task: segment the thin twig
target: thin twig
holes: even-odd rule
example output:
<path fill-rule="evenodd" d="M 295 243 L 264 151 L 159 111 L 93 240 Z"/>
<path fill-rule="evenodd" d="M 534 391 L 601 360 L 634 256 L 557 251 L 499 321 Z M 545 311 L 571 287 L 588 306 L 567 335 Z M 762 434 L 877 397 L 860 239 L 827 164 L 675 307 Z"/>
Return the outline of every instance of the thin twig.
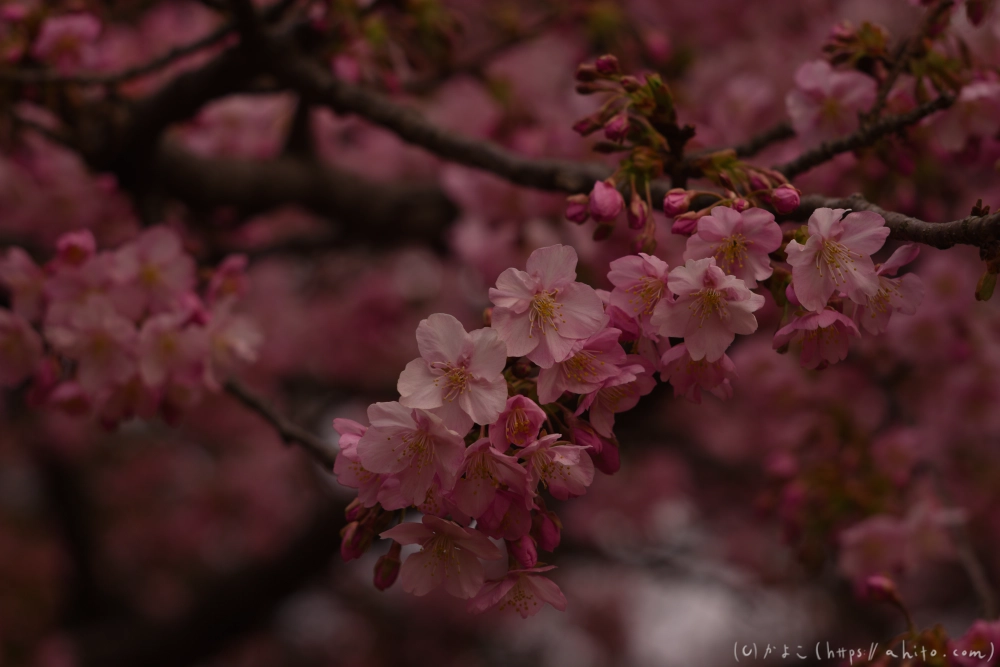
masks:
<path fill-rule="evenodd" d="M 271 424 L 285 443 L 294 443 L 303 447 L 307 453 L 325 468 L 332 470 L 336 456 L 336 451 L 331 445 L 299 426 L 291 422 L 266 401 L 251 391 L 236 379 L 231 378 L 224 383 L 225 390 L 250 409 L 255 412 Z"/>

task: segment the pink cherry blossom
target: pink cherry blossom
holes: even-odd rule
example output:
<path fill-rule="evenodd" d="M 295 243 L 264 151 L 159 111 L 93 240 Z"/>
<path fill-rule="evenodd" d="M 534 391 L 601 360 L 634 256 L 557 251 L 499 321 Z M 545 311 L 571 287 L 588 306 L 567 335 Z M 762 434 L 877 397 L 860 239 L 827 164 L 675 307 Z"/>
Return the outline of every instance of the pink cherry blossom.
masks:
<path fill-rule="evenodd" d="M 212 275 L 207 288 L 206 301 L 210 306 L 227 298 L 242 298 L 246 293 L 249 287 L 249 280 L 246 274 L 246 270 L 249 260 L 246 255 L 239 254 L 227 256 Z"/>
<path fill-rule="evenodd" d="M 650 393 L 657 384 L 652 375 L 655 370 L 651 362 L 639 355 L 628 355 L 627 359 L 632 365 L 627 369 L 636 378 L 630 381 L 627 374 L 607 380 L 601 388 L 586 395 L 580 403 L 575 413 L 578 417 L 584 410 L 589 410 L 589 420 L 594 429 L 603 436 L 609 438 L 613 438 L 614 414 L 634 409 L 641 397 Z"/>
<path fill-rule="evenodd" d="M 1000 645 L 1000 621 L 992 621 L 980 619 L 974 622 L 972 626 L 958 640 L 949 640 L 947 652 L 949 663 L 953 663 L 959 667 L 989 667 L 995 663 L 995 659 L 990 659 Z"/>
<path fill-rule="evenodd" d="M 235 312 L 235 301 L 230 298 L 217 303 L 210 315 L 210 319 L 206 328 L 210 361 L 209 372 L 206 378 L 207 383 L 210 387 L 218 385 L 220 380 L 224 380 L 241 366 L 255 361 L 264 337 L 258 326 L 248 317 Z"/>
<path fill-rule="evenodd" d="M 851 133 L 858 127 L 858 112 L 868 110 L 875 101 L 877 85 L 874 79 L 856 71 L 835 71 L 825 60 L 809 61 L 800 66 L 795 75 L 796 88 L 789 92 L 786 98 L 786 106 L 797 135 L 807 144 L 816 144 L 841 137 Z"/>
<path fill-rule="evenodd" d="M 876 515 L 865 520 L 840 533 L 839 540 L 841 550 L 838 565 L 840 572 L 856 584 L 862 583 L 864 579 L 872 575 L 895 576 L 911 568 L 914 563 L 909 530 L 904 522 L 894 517 L 886 515 Z"/>
<path fill-rule="evenodd" d="M 619 343 L 620 329 L 607 328 L 583 341 L 577 341 L 574 345 L 569 358 L 539 372 L 537 383 L 538 400 L 543 404 L 554 402 L 566 391 L 577 394 L 588 393 L 597 389 L 608 379 L 620 375 L 624 372 L 621 367 L 626 364 L 626 353 Z"/>
<path fill-rule="evenodd" d="M 74 266 L 81 265 L 95 254 L 97 249 L 96 240 L 90 230 L 78 230 L 80 231 L 69 232 L 59 237 L 56 244 L 57 254 L 54 262 Z"/>
<path fill-rule="evenodd" d="M 199 381 L 204 374 L 208 359 L 208 341 L 204 328 L 196 326 L 186 326 L 187 322 L 184 313 L 163 313 L 146 319 L 139 333 L 137 351 L 140 376 L 151 387 L 158 387 L 167 381 L 168 377 L 193 383 Z"/>
<path fill-rule="evenodd" d="M 408 408 L 397 402 L 378 402 L 367 408 L 370 426 L 357 445 L 358 458 L 366 469 L 378 473 L 399 473 L 400 494 L 412 504 L 422 503 L 437 474 L 446 490 L 452 489 L 464 458 L 465 445 L 461 436 L 447 428 L 439 417 L 425 410 Z"/>
<path fill-rule="evenodd" d="M 489 436 L 493 447 L 500 451 L 506 451 L 510 446 L 523 447 L 535 440 L 546 419 L 546 414 L 534 401 L 522 395 L 516 395 L 508 398 L 505 408 L 495 423 L 490 425 Z"/>
<path fill-rule="evenodd" d="M 180 237 L 171 229 L 159 226 L 150 228 L 132 241 L 119 248 L 116 254 L 127 282 L 135 286 L 150 312 L 157 313 L 173 308 L 182 294 L 191 291 L 195 285 L 195 264 L 193 258 L 184 252 Z"/>
<path fill-rule="evenodd" d="M 334 428 L 340 436 L 338 443 L 339 449 L 334 466 L 334 473 L 339 483 L 350 488 L 358 489 L 358 498 L 365 507 L 373 507 L 377 501 L 377 494 L 382 481 L 380 476 L 364 468 L 357 454 L 357 447 L 360 440 L 367 430 L 367 427 L 350 419 L 336 418 L 333 423 Z"/>
<path fill-rule="evenodd" d="M 527 495 L 528 483 L 525 469 L 518 463 L 516 457 L 504 455 L 491 446 L 489 439 L 483 438 L 466 448 L 463 469 L 464 476 L 457 481 L 451 499 L 461 511 L 473 518 L 481 516 L 493 501 L 498 489 L 504 486 L 516 493 L 521 492 L 526 496 L 525 506 L 530 505 Z"/>
<path fill-rule="evenodd" d="M 662 365 L 660 373 L 661 380 L 672 385 L 675 397 L 683 395 L 689 400 L 700 404 L 702 390 L 708 391 L 720 398 L 727 399 L 732 397 L 733 391 L 731 381 L 737 380 L 736 366 L 726 353 L 715 362 L 708 362 L 705 358 L 696 361 L 691 359 L 684 342 L 664 352 L 661 361 Z"/>
<path fill-rule="evenodd" d="M 684 266 L 677 267 L 669 273 L 668 288 L 678 296 L 675 301 L 661 300 L 655 309 L 651 321 L 661 336 L 684 337 L 691 359 L 713 362 L 721 358 L 738 333 L 747 335 L 757 330 L 757 322 L 752 313 L 764 305 L 764 297 L 750 291 L 741 279 L 724 273 L 717 265 L 714 256 L 702 259 L 688 259 Z"/>
<path fill-rule="evenodd" d="M 799 342 L 802 346 L 800 359 L 803 367 L 810 369 L 816 369 L 846 359 L 850 338 L 860 338 L 860 333 L 852 320 L 839 312 L 829 308 L 819 312 L 809 312 L 797 317 L 787 325 L 776 332 L 772 346 L 776 349 L 793 342 Z"/>
<path fill-rule="evenodd" d="M 546 603 L 561 611 L 565 611 L 567 604 L 566 599 L 557 585 L 541 573 L 552 570 L 556 566 L 546 566 L 529 569 L 511 570 L 502 580 L 486 582 L 482 589 L 467 605 L 470 613 L 481 613 L 496 606 L 500 611 L 518 612 L 523 619 L 535 615 Z"/>
<path fill-rule="evenodd" d="M 479 329 L 467 334 L 461 323 L 451 315 L 438 313 L 420 322 L 416 334 L 421 357 L 410 362 L 400 376 L 397 387 L 402 405 L 413 408 L 430 409 L 441 408 L 437 412 L 453 430 L 463 434 L 475 423 L 488 424 L 496 420 L 504 408 L 507 397 L 507 383 L 502 374 L 506 361 L 506 348 L 494 329 Z"/>
<path fill-rule="evenodd" d="M 555 245 L 535 250 L 527 260 L 526 272 L 511 268 L 504 271 L 497 280 L 496 287 L 489 290 L 489 298 L 495 305 L 492 316 L 492 326 L 507 345 L 507 355 L 513 357 L 526 356 L 541 367 L 546 368 L 569 357 L 575 341 L 586 339 L 602 328 L 607 320 L 602 303 L 593 288 L 575 281 L 576 275 L 577 253 L 571 246 Z"/>
<path fill-rule="evenodd" d="M 920 278 L 914 274 L 909 273 L 897 278 L 888 277 L 896 274 L 899 268 L 913 261 L 919 255 L 919 246 L 912 243 L 899 247 L 886 262 L 875 267 L 880 289 L 872 296 L 868 296 L 866 304 L 856 306 L 853 316 L 854 321 L 872 335 L 886 332 L 891 314 L 896 311 L 906 315 L 914 315 L 924 295 L 924 287 Z"/>
<path fill-rule="evenodd" d="M 670 296 L 667 287 L 669 267 L 667 263 L 657 257 L 643 253 L 615 259 L 610 264 L 608 279 L 615 287 L 610 296 L 610 305 L 616 307 L 626 313 L 637 321 L 643 334 L 650 338 L 657 335 L 656 328 L 649 323 L 654 309 L 661 299 Z"/>
<path fill-rule="evenodd" d="M 772 214 L 760 208 L 752 208 L 739 212 L 731 208 L 719 206 L 712 209 L 711 213 L 698 219 L 697 232 L 688 239 L 684 259 L 690 260 L 714 257 L 718 267 L 727 273 L 743 280 L 748 288 L 754 289 L 759 281 L 771 276 L 772 270 L 768 255 L 780 247 L 782 240 L 782 233 Z"/>
<path fill-rule="evenodd" d="M 0 260 L 0 283 L 10 292 L 12 311 L 30 322 L 38 322 L 41 318 L 43 310 L 43 295 L 45 280 L 45 273 L 24 250 L 18 247 L 11 247 Z"/>
<path fill-rule="evenodd" d="M 483 512 L 477 519 L 477 529 L 492 538 L 510 540 L 517 540 L 529 533 L 532 527 L 532 516 L 530 510 L 525 504 L 525 498 L 523 490 L 514 490 L 503 488 L 497 490 L 492 500 Z"/>
<path fill-rule="evenodd" d="M 844 217 L 845 209 L 820 208 L 813 213 L 808 222 L 809 237 L 804 245 L 794 240 L 786 246 L 787 260 L 792 267 L 792 276 L 796 296 L 805 308 L 814 311 L 823 311 L 829 298 L 837 291 L 844 292 L 855 302 L 864 305 L 880 288 L 871 256 L 882 247 L 889 232 L 881 215 L 867 211 L 850 212 Z"/>
<path fill-rule="evenodd" d="M 586 447 L 571 444 L 561 439 L 561 434 L 552 434 L 541 438 L 519 452 L 518 456 L 526 461 L 529 489 L 535 489 L 539 483 L 543 484 L 555 499 L 565 500 L 571 497 L 583 495 L 594 479 L 594 464 L 585 451 Z"/>
<path fill-rule="evenodd" d="M 98 19 L 90 14 L 78 13 L 50 17 L 43 23 L 32 48 L 32 55 L 37 59 L 50 62 L 60 71 L 67 72 L 87 63 L 93 55 L 90 45 L 96 40 L 101 31 L 101 25 Z"/>
<path fill-rule="evenodd" d="M 135 353 L 136 331 L 133 323 L 116 312 L 110 301 L 100 296 L 93 296 L 82 306 L 75 308 L 67 314 L 65 321 L 46 325 L 45 337 L 57 351 L 78 362 L 77 380 L 86 391 L 94 392 L 114 384 L 127 381 L 136 369 Z"/>
<path fill-rule="evenodd" d="M 986 138 L 995 136 L 1000 128 L 1000 82 L 992 81 L 978 81 L 964 86 L 953 105 L 945 112 L 938 115 L 933 121 L 934 137 L 943 149 L 950 151 L 961 151 L 970 138 Z"/>
<path fill-rule="evenodd" d="M 593 461 L 596 469 L 606 474 L 614 474 L 619 470 L 621 465 L 619 448 L 616 441 L 598 434 L 585 420 L 574 420 L 570 429 L 570 436 L 573 443 L 587 448 L 587 452 Z"/>
<path fill-rule="evenodd" d="M 400 581 L 404 591 L 421 596 L 442 585 L 449 594 L 461 598 L 471 598 L 477 594 L 483 585 L 485 577 L 481 560 L 496 560 L 502 558 L 500 550 L 482 533 L 433 516 L 425 515 L 421 524 L 403 523 L 381 533 L 381 537 L 394 540 L 402 545 L 421 544 L 421 551 L 411 555 L 403 562 L 400 572 Z"/>
<path fill-rule="evenodd" d="M 15 386 L 34 373 L 42 357 L 42 342 L 40 337 L 27 321 L 19 315 L 0 308 L 0 387 L 10 387 Z"/>

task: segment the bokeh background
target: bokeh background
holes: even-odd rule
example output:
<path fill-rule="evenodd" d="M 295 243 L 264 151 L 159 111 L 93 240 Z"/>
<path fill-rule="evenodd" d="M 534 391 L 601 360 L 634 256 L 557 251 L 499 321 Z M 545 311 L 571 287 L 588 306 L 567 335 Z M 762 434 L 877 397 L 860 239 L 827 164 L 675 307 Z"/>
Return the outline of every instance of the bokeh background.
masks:
<path fill-rule="evenodd" d="M 547 560 L 570 605 L 566 613 L 547 609 L 532 618 L 466 615 L 464 604 L 441 593 L 419 598 L 372 587 L 372 568 L 384 545 L 349 563 L 340 560 L 338 532 L 352 492 L 227 393 L 210 395 L 172 424 L 132 419 L 109 432 L 92 417 L 26 408 L 24 391 L 6 391 L 0 404 L 0 664 L 57 667 L 493 665 L 560 667 L 720 665 L 735 662 L 733 645 L 758 644 L 758 663 L 817 662 L 764 654 L 764 646 L 863 646 L 887 642 L 906 627 L 901 614 L 859 592 L 867 574 L 892 575 L 919 628 L 940 624 L 955 639 L 986 613 L 975 576 L 1000 582 L 1000 319 L 995 306 L 972 297 L 983 266 L 974 250 L 924 250 L 915 268 L 928 289 L 917 316 L 895 317 L 887 335 L 855 345 L 847 362 L 819 372 L 801 370 L 795 354 L 777 355 L 770 345 L 780 315 L 770 297 L 757 335 L 740 339 L 730 352 L 741 374 L 731 401 L 686 402 L 663 384 L 617 422 L 623 467 L 615 476 L 599 475 L 586 497 L 556 505 L 565 525 L 561 545 Z M 627 228 L 597 244 L 591 227 L 564 220 L 565 197 L 513 186 L 491 175 L 450 164 L 357 117 L 337 117 L 259 80 L 212 100 L 168 127 L 164 136 L 211 175 L 293 156 L 364 178 L 355 202 L 337 210 L 315 201 L 255 201 L 251 191 L 219 197 L 174 183 L 160 191 L 153 172 L 117 173 L 35 131 L 5 124 L 0 167 L 0 245 L 20 245 L 44 262 L 61 232 L 92 229 L 101 247 L 114 248 L 154 221 L 171 225 L 203 268 L 236 251 L 248 255 L 251 288 L 241 307 L 265 335 L 258 359 L 241 378 L 294 421 L 335 444 L 333 417 L 363 419 L 368 403 L 394 399 L 397 374 L 416 355 L 416 324 L 433 312 L 452 313 L 469 328 L 481 325 L 488 289 L 505 267 L 520 267 L 533 249 L 559 242 L 578 249 L 581 279 L 605 289 L 608 262 L 630 252 Z M 321 53 L 338 77 L 391 93 L 452 132 L 486 138 L 530 156 L 600 160 L 570 126 L 599 102 L 574 93 L 575 67 L 605 52 L 617 54 L 626 69 L 660 71 L 676 93 L 681 120 L 698 127 L 692 150 L 736 144 L 786 118 L 785 98 L 799 64 L 819 58 L 829 31 L 841 21 L 873 21 L 898 37 L 914 30 L 922 10 L 907 0 L 698 0 L 550 0 L 542 1 L 380 2 L 362 8 L 380 24 L 336 22 L 359 9 L 318 2 L 333 38 Z M 938 142 L 940 118 L 931 118 L 904 141 L 841 157 L 795 181 L 802 192 L 838 195 L 859 191 L 885 208 L 939 221 L 965 216 L 977 199 L 1000 205 L 999 142 L 985 136 L 954 150 Z M 101 34 L 86 50 L 85 72 L 117 72 L 212 32 L 226 21 L 225 6 L 206 1 L 22 2 L 2 7 L 89 12 L 101 19 Z M 61 113 L 113 104 L 107 91 L 83 88 L 62 96 L 43 86 L 27 91 L 0 82 L 0 97 L 44 126 Z M 225 42 L 115 90 L 116 100 L 142 101 L 229 48 Z M 959 11 L 952 26 L 981 61 L 1000 64 L 1000 16 L 974 29 Z M 448 14 L 446 41 L 423 41 L 413 22 L 429 6 Z M 685 242 L 661 219 L 658 255 L 674 265 Z M 791 159 L 803 149 L 794 139 L 772 146 L 754 159 L 767 166 Z M 5 24 L 0 49 L 18 38 Z"/>

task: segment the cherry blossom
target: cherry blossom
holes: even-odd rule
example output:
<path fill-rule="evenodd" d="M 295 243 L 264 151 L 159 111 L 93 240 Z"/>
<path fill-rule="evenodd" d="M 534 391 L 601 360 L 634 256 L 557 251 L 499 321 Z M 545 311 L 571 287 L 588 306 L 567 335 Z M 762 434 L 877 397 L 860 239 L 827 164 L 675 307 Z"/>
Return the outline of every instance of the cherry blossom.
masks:
<path fill-rule="evenodd" d="M 518 463 L 515 457 L 502 454 L 492 447 L 488 438 L 482 438 L 468 447 L 465 452 L 465 459 L 462 470 L 465 475 L 456 482 L 451 499 L 460 510 L 471 517 L 480 517 L 493 501 L 498 488 L 505 487 L 515 493 L 522 492 L 525 496 L 525 505 L 529 506 L 528 494 L 528 482 L 525 469 Z"/>
<path fill-rule="evenodd" d="M 60 71 L 68 72 L 82 65 L 86 65 L 93 56 L 93 52 L 90 46 L 97 38 L 101 31 L 101 25 L 98 19 L 92 15 L 83 13 L 76 13 L 50 17 L 43 23 L 32 48 L 32 55 L 40 60 L 52 62 Z"/>
<path fill-rule="evenodd" d="M 675 397 L 683 395 L 689 400 L 695 403 L 700 403 L 702 390 L 708 391 L 720 398 L 726 399 L 732 397 L 733 391 L 731 382 L 737 379 L 736 366 L 726 353 L 715 362 L 709 362 L 704 358 L 696 361 L 691 358 L 684 342 L 664 352 L 662 356 L 660 376 L 662 380 L 672 385 Z"/>
<path fill-rule="evenodd" d="M 786 96 L 786 106 L 796 133 L 807 143 L 816 144 L 850 134 L 858 125 L 858 112 L 865 111 L 876 101 L 876 80 L 856 71 L 835 71 L 826 61 L 818 60 L 805 63 L 799 67 L 795 75 L 795 88 Z"/>
<path fill-rule="evenodd" d="M 618 329 L 607 328 L 585 340 L 577 341 L 567 359 L 539 372 L 537 386 L 539 401 L 544 404 L 554 402 L 566 391 L 577 394 L 588 393 L 597 389 L 607 380 L 620 375 L 625 372 L 620 368 L 626 364 L 626 354 L 618 341 L 621 333 Z"/>
<path fill-rule="evenodd" d="M 507 384 L 502 374 L 506 361 L 506 348 L 493 329 L 484 328 L 468 333 L 457 319 L 448 314 L 435 314 L 420 322 L 416 335 L 421 358 L 411 361 L 400 376 L 397 387 L 401 396 L 400 403 L 406 407 L 428 409 L 442 408 L 438 411 L 449 427 L 463 434 L 475 423 L 488 424 L 496 420 L 504 408 L 507 397 Z"/>
<path fill-rule="evenodd" d="M 766 279 L 773 273 L 768 255 L 781 246 L 782 233 L 772 214 L 760 208 L 752 208 L 739 212 L 729 207 L 717 206 L 712 209 L 711 213 L 698 219 L 697 232 L 688 239 L 684 259 L 691 260 L 714 257 L 718 267 L 727 273 L 743 280 L 748 288 L 755 289 L 758 280 Z"/>
<path fill-rule="evenodd" d="M 535 250 L 529 258 L 524 272 L 510 267 L 497 278 L 496 288 L 489 289 L 489 296 L 495 307 L 492 314 L 492 326 L 507 345 L 507 355 L 513 357 L 526 356 L 541 367 L 546 368 L 569 357 L 575 341 L 586 339 L 602 328 L 607 320 L 601 301 L 593 288 L 575 281 L 576 275 L 577 253 L 572 247 L 557 245 Z"/>
<path fill-rule="evenodd" d="M 557 585 L 541 573 L 552 570 L 556 566 L 546 566 L 527 569 L 509 571 L 503 579 L 486 583 L 475 597 L 469 601 L 468 610 L 473 613 L 480 613 L 494 607 L 502 611 L 518 612 L 523 619 L 535 615 L 545 604 L 549 604 L 559 611 L 565 611 L 567 604 L 566 599 Z"/>
<path fill-rule="evenodd" d="M 650 320 L 661 336 L 684 337 L 690 357 L 695 361 L 703 359 L 713 362 L 721 358 L 738 333 L 747 335 L 757 330 L 757 322 L 752 313 L 764 305 L 764 297 L 750 291 L 741 279 L 724 273 L 717 265 L 714 257 L 702 259 L 688 259 L 684 266 L 677 267 L 669 273 L 668 288 L 677 295 L 677 300 L 660 300 Z"/>
<path fill-rule="evenodd" d="M 828 308 L 820 312 L 810 312 L 799 316 L 784 327 L 778 330 L 774 337 L 773 346 L 777 349 L 794 342 L 801 343 L 801 363 L 804 368 L 815 369 L 846 359 L 850 338 L 860 338 L 860 333 L 852 320 L 836 310 Z"/>
<path fill-rule="evenodd" d="M 19 315 L 0 308 L 0 387 L 8 387 L 15 386 L 34 373 L 42 357 L 42 342 L 40 337 L 26 320 Z"/>
<path fill-rule="evenodd" d="M 402 545 L 419 544 L 422 550 L 409 556 L 403 563 L 399 575 L 403 590 L 418 596 L 425 595 L 435 588 L 443 586 L 448 593 L 459 598 L 472 598 L 480 591 L 484 582 L 484 572 L 481 560 L 494 560 L 502 558 L 501 552 L 489 539 L 479 532 L 433 516 L 424 515 L 421 524 L 403 523 L 381 533 L 381 537 L 392 539 Z"/>
<path fill-rule="evenodd" d="M 546 419 L 546 414 L 535 402 L 523 395 L 514 395 L 507 399 L 506 406 L 495 423 L 490 426 L 489 433 L 490 441 L 497 450 L 506 451 L 509 446 L 524 447 L 537 439 L 540 430 Z"/>
<path fill-rule="evenodd" d="M 12 311 L 30 322 L 37 322 L 41 317 L 44 305 L 43 301 L 45 274 L 24 250 L 18 247 L 13 247 L 8 249 L 0 261 L 0 282 L 12 296 Z"/>
<path fill-rule="evenodd" d="M 562 439 L 561 434 L 550 434 L 536 441 L 519 452 L 518 456 L 527 462 L 528 485 L 532 490 L 541 482 L 553 497 L 562 500 L 583 494 L 594 479 L 594 466 L 592 460 L 585 453 L 586 447 L 570 444 Z"/>
<path fill-rule="evenodd" d="M 110 301 L 103 297 L 93 296 L 82 306 L 72 309 L 67 315 L 65 321 L 46 325 L 45 336 L 57 351 L 78 362 L 77 380 L 85 390 L 94 392 L 129 379 L 136 367 L 135 351 L 136 331 L 133 323 L 116 312 Z"/>
<path fill-rule="evenodd" d="M 898 278 L 892 278 L 901 267 L 915 260 L 919 253 L 919 247 L 914 244 L 909 244 L 899 247 L 886 262 L 875 266 L 879 284 L 878 292 L 867 298 L 867 303 L 856 305 L 853 316 L 854 321 L 869 333 L 875 335 L 886 331 L 892 313 L 897 312 L 907 315 L 915 314 L 924 294 L 924 287 L 920 277 L 910 272 Z"/>
<path fill-rule="evenodd" d="M 118 249 L 116 255 L 126 282 L 135 287 L 148 309 L 154 313 L 169 310 L 175 306 L 181 294 L 191 291 L 195 284 L 195 266 L 192 258 L 184 253 L 180 237 L 172 230 L 161 226 L 147 229 L 135 239 Z"/>
<path fill-rule="evenodd" d="M 575 413 L 578 416 L 587 409 L 590 423 L 599 434 L 609 438 L 613 437 L 614 415 L 634 408 L 641 397 L 650 393 L 655 386 L 656 382 L 652 375 L 655 369 L 647 359 L 638 355 L 628 355 L 627 359 L 631 366 L 626 368 L 635 379 L 629 380 L 627 373 L 606 381 L 602 387 L 586 395 L 580 403 Z"/>
<path fill-rule="evenodd" d="M 865 305 L 868 299 L 878 293 L 879 283 L 871 256 L 880 249 L 889 233 L 882 216 L 869 211 L 848 212 L 843 209 L 818 208 L 811 216 L 808 223 L 809 238 L 804 245 L 792 239 L 786 247 L 788 262 L 792 267 L 792 275 L 795 294 L 804 307 L 814 312 L 825 309 L 828 299 L 836 292 L 842 292 L 858 304 Z"/>
<path fill-rule="evenodd" d="M 618 308 L 636 320 L 645 336 L 654 338 L 657 334 L 656 329 L 649 322 L 654 309 L 661 299 L 670 297 L 667 285 L 669 268 L 667 263 L 657 257 L 644 253 L 619 258 L 611 262 L 608 279 L 616 288 L 611 292 L 609 305 Z"/>
<path fill-rule="evenodd" d="M 334 473 L 339 483 L 345 486 L 358 489 L 358 498 L 365 507 L 373 507 L 377 501 L 377 494 L 382 481 L 379 475 L 365 469 L 361 463 L 357 453 L 357 447 L 360 440 L 367 430 L 367 427 L 350 419 L 336 418 L 333 423 L 334 428 L 340 436 L 338 443 L 339 449 L 334 466 Z"/>
<path fill-rule="evenodd" d="M 187 317 L 182 313 L 164 313 L 146 319 L 138 335 L 137 350 L 139 371 L 144 381 L 152 388 L 163 384 L 169 376 L 182 380 L 197 381 L 204 375 L 208 359 L 208 342 L 204 328 L 196 326 L 187 326 Z"/>

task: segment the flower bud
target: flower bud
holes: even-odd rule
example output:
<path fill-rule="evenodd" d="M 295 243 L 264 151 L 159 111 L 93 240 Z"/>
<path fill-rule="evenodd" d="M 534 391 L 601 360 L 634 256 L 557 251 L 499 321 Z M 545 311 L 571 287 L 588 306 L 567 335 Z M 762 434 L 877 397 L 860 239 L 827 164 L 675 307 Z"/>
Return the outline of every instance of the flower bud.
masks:
<path fill-rule="evenodd" d="M 541 511 L 533 516 L 531 534 L 535 538 L 537 546 L 545 551 L 552 552 L 557 548 L 560 542 L 562 525 L 558 517 L 554 512 L 548 511 Z"/>
<path fill-rule="evenodd" d="M 900 600 L 897 588 L 893 581 L 887 577 L 878 575 L 874 575 L 867 578 L 864 582 L 864 592 L 867 597 L 874 600 L 894 602 L 899 602 Z"/>
<path fill-rule="evenodd" d="M 587 63 L 583 63 L 578 66 L 575 76 L 576 80 L 582 82 L 592 82 L 599 79 L 599 71 L 596 65 Z"/>
<path fill-rule="evenodd" d="M 663 206 L 664 213 L 669 217 L 675 217 L 688 211 L 693 194 L 683 189 L 679 188 L 669 190 L 664 199 Z"/>
<path fill-rule="evenodd" d="M 694 234 L 697 229 L 698 216 L 694 216 L 689 214 L 685 214 L 676 218 L 672 226 L 671 230 L 673 234 L 690 236 Z"/>
<path fill-rule="evenodd" d="M 526 378 L 532 373 L 532 363 L 526 358 L 522 357 L 515 362 L 512 368 L 512 372 L 514 376 L 521 379 Z"/>
<path fill-rule="evenodd" d="M 597 72 L 603 75 L 614 75 L 619 73 L 620 69 L 618 59 L 613 55 L 608 54 L 600 56 L 596 60 L 594 66 Z"/>
<path fill-rule="evenodd" d="M 357 522 L 366 513 L 367 507 L 366 509 L 359 498 L 354 498 L 345 510 L 345 519 L 349 522 Z"/>
<path fill-rule="evenodd" d="M 596 182 L 590 196 L 590 214 L 597 222 L 611 222 L 615 220 L 625 207 L 624 200 L 622 196 L 615 187 L 611 180 Z"/>
<path fill-rule="evenodd" d="M 91 231 L 87 230 L 64 233 L 57 241 L 57 257 L 60 263 L 67 265 L 80 266 L 96 252 L 96 241 Z"/>
<path fill-rule="evenodd" d="M 565 215 L 566 219 L 575 223 L 581 224 L 587 221 L 590 217 L 589 210 L 589 196 L 585 194 L 577 194 L 568 197 Z"/>
<path fill-rule="evenodd" d="M 620 83 L 627 92 L 636 92 L 642 88 L 642 83 L 636 77 L 629 75 L 621 76 Z"/>
<path fill-rule="evenodd" d="M 649 216 L 648 208 L 644 200 L 640 198 L 637 194 L 633 192 L 627 211 L 627 218 L 628 224 L 631 229 L 638 230 L 642 229 L 646 226 Z"/>
<path fill-rule="evenodd" d="M 604 126 L 604 135 L 611 141 L 619 142 L 625 139 L 629 128 L 629 121 L 627 111 L 623 111 L 611 118 Z"/>
<path fill-rule="evenodd" d="M 737 197 L 732 200 L 731 207 L 738 212 L 743 212 L 751 207 L 750 202 L 746 199 L 742 197 Z"/>
<path fill-rule="evenodd" d="M 772 186 L 771 182 L 764 176 L 758 172 L 754 171 L 748 171 L 747 174 L 750 185 L 753 190 L 770 190 Z"/>
<path fill-rule="evenodd" d="M 366 552 L 372 541 L 374 535 L 366 528 L 364 528 L 356 521 L 348 523 L 341 532 L 341 553 L 342 559 L 346 562 L 360 557 Z"/>
<path fill-rule="evenodd" d="M 398 542 L 393 541 L 387 554 L 380 557 L 377 561 L 374 570 L 374 585 L 378 590 L 383 591 L 391 587 L 397 578 L 400 570 L 401 560 L 400 562 L 401 546 Z"/>
<path fill-rule="evenodd" d="M 800 201 L 800 190 L 789 184 L 783 184 L 771 191 L 770 197 L 771 203 L 775 210 L 780 214 L 785 214 L 790 213 L 799 207 Z"/>
<path fill-rule="evenodd" d="M 582 136 L 588 136 L 602 127 L 595 117 L 591 116 L 588 116 L 577 121 L 572 127 L 573 130 Z"/>
<path fill-rule="evenodd" d="M 786 299 L 794 306 L 798 307 L 802 307 L 801 303 L 798 299 L 794 289 L 793 284 L 789 283 L 786 287 L 785 292 Z"/>
<path fill-rule="evenodd" d="M 529 535 L 525 535 L 515 541 L 507 541 L 507 546 L 508 550 L 522 567 L 526 569 L 534 567 L 537 563 L 538 559 L 536 544 L 534 539 Z"/>

